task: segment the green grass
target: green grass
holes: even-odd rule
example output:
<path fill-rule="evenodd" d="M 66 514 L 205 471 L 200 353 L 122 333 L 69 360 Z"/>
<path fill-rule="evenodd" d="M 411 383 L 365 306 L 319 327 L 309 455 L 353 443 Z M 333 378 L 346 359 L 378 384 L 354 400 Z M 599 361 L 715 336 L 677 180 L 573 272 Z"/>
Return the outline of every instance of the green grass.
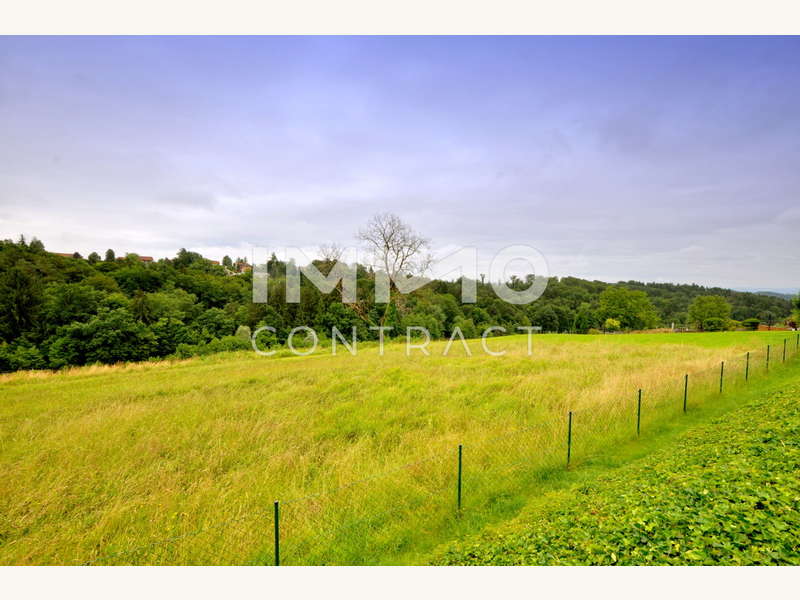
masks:
<path fill-rule="evenodd" d="M 525 336 L 491 339 L 490 347 L 508 352 L 500 358 L 481 354 L 479 342 L 471 341 L 472 357 L 455 344 L 449 356 L 442 356 L 444 343 L 431 344 L 432 356 L 406 356 L 403 345 L 390 345 L 382 358 L 372 346 L 353 357 L 346 353 L 269 359 L 244 353 L 178 362 L 74 369 L 64 373 L 16 374 L 0 377 L 0 564 L 268 564 L 272 559 L 272 502 L 281 500 L 282 553 L 286 563 L 418 563 L 437 544 L 514 515 L 541 489 L 563 481 L 567 411 L 575 411 L 573 472 L 587 470 L 612 448 L 623 448 L 635 438 L 635 392 L 644 388 L 642 431 L 645 439 L 682 418 L 683 373 L 690 373 L 689 419 L 717 403 L 719 360 L 726 359 L 726 397 L 744 385 L 744 351 L 759 349 L 751 361 L 752 386 L 765 373 L 764 346 L 773 344 L 773 370 L 779 370 L 784 332 L 748 333 L 588 336 L 536 335 L 533 356 L 527 356 Z M 464 444 L 464 512 L 455 516 L 455 459 L 457 444 Z"/>
<path fill-rule="evenodd" d="M 735 397 L 743 405 L 685 433 L 657 438 L 652 445 L 662 446 L 654 453 L 617 469 L 595 465 L 596 469 L 587 469 L 580 481 L 552 492 L 531 503 L 518 518 L 476 538 L 459 542 L 441 550 L 432 561 L 437 564 L 460 565 L 771 565 L 800 564 L 800 479 L 796 476 L 800 468 L 800 371 L 795 364 L 790 372 Z"/>

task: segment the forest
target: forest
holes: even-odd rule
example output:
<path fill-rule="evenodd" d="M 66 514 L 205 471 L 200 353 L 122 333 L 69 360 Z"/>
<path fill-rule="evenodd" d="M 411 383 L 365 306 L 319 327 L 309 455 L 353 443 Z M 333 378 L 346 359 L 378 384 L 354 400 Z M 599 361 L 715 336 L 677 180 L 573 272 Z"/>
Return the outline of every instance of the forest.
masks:
<path fill-rule="evenodd" d="M 182 248 L 172 259 L 146 260 L 132 253 L 118 258 L 112 249 L 100 254 L 65 256 L 47 251 L 39 239 L 0 242 L 0 372 L 188 356 L 251 348 L 251 332 L 266 325 L 276 328 L 258 337 L 260 347 L 283 345 L 294 326 L 314 327 L 322 337 L 334 327 L 345 332 L 356 326 L 359 339 L 378 337 L 368 326 L 392 327 L 387 337 L 404 335 L 408 326 L 425 326 L 434 338 L 449 336 L 457 326 L 466 337 L 476 337 L 488 326 L 499 326 L 513 332 L 517 326 L 539 326 L 543 332 L 593 333 L 673 327 L 716 330 L 782 324 L 800 304 L 780 297 L 688 284 L 589 281 L 573 277 L 552 277 L 542 297 L 527 305 L 512 305 L 500 299 L 489 284 L 477 282 L 477 303 L 460 303 L 460 281 L 435 280 L 407 295 L 393 294 L 388 305 L 371 301 L 375 272 L 371 266 L 357 265 L 358 303 L 343 305 L 338 290 L 325 295 L 303 278 L 300 304 L 285 303 L 283 284 L 287 266 L 273 255 L 265 267 L 272 281 L 268 303 L 252 303 L 252 273 L 241 258 L 235 261 L 226 256 L 221 264 Z M 506 284 L 515 289 L 525 289 L 531 281 L 514 278 Z M 320 260 L 313 262 L 323 274 L 331 261 Z"/>

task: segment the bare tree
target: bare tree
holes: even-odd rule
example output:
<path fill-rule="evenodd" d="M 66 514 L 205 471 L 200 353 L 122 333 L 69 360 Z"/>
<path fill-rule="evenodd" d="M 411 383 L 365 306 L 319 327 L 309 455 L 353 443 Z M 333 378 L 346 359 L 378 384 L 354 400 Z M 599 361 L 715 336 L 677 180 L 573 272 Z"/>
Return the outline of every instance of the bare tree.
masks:
<path fill-rule="evenodd" d="M 319 246 L 319 252 L 323 261 L 330 263 L 335 263 L 340 260 L 344 252 L 344 248 L 335 243 L 325 244 Z"/>
<path fill-rule="evenodd" d="M 373 254 L 374 266 L 385 271 L 394 282 L 399 278 L 412 275 L 421 276 L 429 269 L 432 262 L 432 257 L 429 252 L 429 241 L 415 232 L 396 215 L 389 213 L 383 213 L 372 216 L 365 228 L 360 230 L 357 237 L 368 245 Z"/>

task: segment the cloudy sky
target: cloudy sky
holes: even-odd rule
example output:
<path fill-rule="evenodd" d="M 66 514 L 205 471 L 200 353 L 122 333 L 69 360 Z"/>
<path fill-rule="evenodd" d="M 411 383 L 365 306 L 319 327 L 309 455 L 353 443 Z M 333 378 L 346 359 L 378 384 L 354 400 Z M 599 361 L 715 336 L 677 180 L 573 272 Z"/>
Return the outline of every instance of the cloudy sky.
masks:
<path fill-rule="evenodd" d="M 113 38 L 43 38 L 0 38 L 0 237 L 37 236 L 53 251 L 130 251 L 162 257 L 184 246 L 219 260 L 224 253 L 250 256 L 252 247 L 315 246 L 321 243 L 355 244 L 354 233 L 374 212 L 391 211 L 408 221 L 440 250 L 477 245 L 482 260 L 509 243 L 534 245 L 547 257 L 551 273 L 596 279 L 692 282 L 742 288 L 795 289 L 800 283 L 800 38 Z"/>

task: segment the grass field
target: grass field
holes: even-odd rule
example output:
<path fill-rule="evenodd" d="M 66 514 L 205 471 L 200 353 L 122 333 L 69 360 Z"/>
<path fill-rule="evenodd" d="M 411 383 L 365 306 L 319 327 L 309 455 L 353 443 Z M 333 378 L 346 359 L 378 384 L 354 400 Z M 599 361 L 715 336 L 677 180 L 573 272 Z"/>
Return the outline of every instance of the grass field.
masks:
<path fill-rule="evenodd" d="M 574 411 L 573 466 L 613 444 L 635 438 L 636 389 L 644 389 L 641 425 L 644 436 L 682 412 L 684 373 L 690 373 L 690 411 L 717 394 L 720 360 L 725 359 L 725 391 L 744 382 L 744 352 L 752 351 L 750 374 L 755 381 L 765 372 L 764 348 L 771 343 L 773 370 L 781 366 L 783 338 L 790 337 L 789 354 L 794 353 L 794 333 L 729 333 L 589 336 L 535 335 L 533 356 L 528 356 L 525 335 L 490 339 L 492 350 L 508 350 L 503 357 L 486 356 L 474 340 L 470 357 L 456 343 L 448 356 L 441 356 L 444 343 L 431 344 L 432 356 L 406 355 L 403 345 L 389 345 L 383 358 L 373 346 L 357 355 L 320 353 L 306 358 L 262 358 L 245 352 L 180 362 L 74 369 L 64 373 L 13 374 L 0 377 L 0 564 L 229 564 L 273 562 L 273 500 L 280 499 L 283 562 L 330 563 L 416 562 L 435 544 L 516 513 L 553 470 L 564 468 L 567 411 Z M 464 445 L 464 512 L 460 518 L 454 513 L 457 444 Z"/>
<path fill-rule="evenodd" d="M 800 464 L 800 372 L 795 368 L 793 381 L 771 386 L 773 391 L 739 395 L 743 406 L 670 441 L 650 456 L 628 464 L 612 474 L 555 491 L 533 501 L 517 519 L 475 539 L 453 545 L 434 560 L 439 564 L 480 565 L 800 565 L 800 480 L 797 475 Z"/>

